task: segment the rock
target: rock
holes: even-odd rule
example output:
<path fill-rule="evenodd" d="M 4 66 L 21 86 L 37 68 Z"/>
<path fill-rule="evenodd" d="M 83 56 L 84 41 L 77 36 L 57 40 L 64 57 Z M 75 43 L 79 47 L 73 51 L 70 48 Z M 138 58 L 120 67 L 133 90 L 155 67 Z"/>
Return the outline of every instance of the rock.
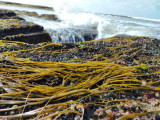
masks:
<path fill-rule="evenodd" d="M 14 12 L 18 15 L 25 15 L 37 17 L 38 15 L 38 13 L 34 12 L 23 11 L 15 10 Z"/>
<path fill-rule="evenodd" d="M 0 39 L 3 40 L 11 40 L 25 42 L 33 44 L 36 44 L 42 42 L 50 42 L 51 40 L 50 36 L 49 35 L 45 30 L 44 32 L 44 28 L 41 26 L 31 22 L 28 22 L 22 19 L 17 17 L 17 16 L 13 11 L 7 10 L 0 10 Z M 5 19 L 4 17 L 5 15 Z"/>
<path fill-rule="evenodd" d="M 43 14 L 37 17 L 42 18 L 50 20 L 54 20 L 59 21 L 56 15 L 50 14 Z"/>
<path fill-rule="evenodd" d="M 82 27 L 84 28 L 76 28 L 75 31 L 76 32 L 82 36 L 85 40 L 86 41 L 94 40 L 97 36 L 98 35 L 98 31 L 94 29 L 90 28 L 86 28 Z"/>
<path fill-rule="evenodd" d="M 50 38 L 47 32 L 43 31 L 41 32 L 33 33 L 25 34 L 21 34 L 9 36 L 7 36 L 3 38 L 4 40 L 19 41 L 28 43 L 33 44 L 37 44 L 41 42 L 50 42 L 45 40 L 49 40 Z"/>
<path fill-rule="evenodd" d="M 55 15 L 53 14 L 45 14 L 39 15 L 38 13 L 34 12 L 23 11 L 15 10 L 14 12 L 18 15 L 25 15 L 34 17 L 38 18 L 42 18 L 48 20 L 61 21 L 57 19 L 59 18 Z"/>
<path fill-rule="evenodd" d="M 160 93 L 158 92 L 156 92 L 155 95 L 156 98 L 160 98 Z"/>
<path fill-rule="evenodd" d="M 45 6 L 35 5 L 23 4 L 11 2 L 0 1 L 0 5 L 10 6 L 23 7 L 31 8 L 38 9 L 50 10 L 53 11 L 53 9 L 54 8 Z"/>
<path fill-rule="evenodd" d="M 12 17 L 12 16 L 16 16 L 16 15 L 13 11 L 7 10 L 2 9 L 1 11 L 0 9 L 0 18 L 3 18 L 3 16 Z"/>
<path fill-rule="evenodd" d="M 155 114 L 155 120 L 160 120 L 160 112 L 159 114 Z"/>
<path fill-rule="evenodd" d="M 65 43 L 73 42 L 77 42 L 88 41 L 93 40 L 97 37 L 97 33 L 98 34 L 96 30 L 87 28 L 63 28 L 61 29 L 55 29 L 57 30 L 51 29 L 46 29 L 50 34 L 52 38 L 52 40 L 55 40 L 52 42 L 67 42 Z"/>
<path fill-rule="evenodd" d="M 24 20 L 24 19 L 17 16 L 16 13 L 10 10 L 6 10 L 2 9 L 0 11 L 0 19 L 15 19 Z"/>
<path fill-rule="evenodd" d="M 4 19 L 0 19 L 0 29 L 1 27 L 0 32 L 1 37 L 3 37 L 9 35 L 15 35 L 20 34 L 31 33 L 36 32 L 43 31 L 43 27 L 33 23 L 24 21 L 25 20 L 11 19 L 6 19 L 8 20 Z"/>

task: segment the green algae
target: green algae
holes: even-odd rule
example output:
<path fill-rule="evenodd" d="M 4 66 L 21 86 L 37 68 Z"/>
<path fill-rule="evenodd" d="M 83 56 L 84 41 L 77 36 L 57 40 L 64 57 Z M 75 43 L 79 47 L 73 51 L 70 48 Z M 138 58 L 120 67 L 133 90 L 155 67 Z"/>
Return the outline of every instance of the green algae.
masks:
<path fill-rule="evenodd" d="M 144 71 L 147 71 L 147 67 L 141 67 L 140 69 Z"/>

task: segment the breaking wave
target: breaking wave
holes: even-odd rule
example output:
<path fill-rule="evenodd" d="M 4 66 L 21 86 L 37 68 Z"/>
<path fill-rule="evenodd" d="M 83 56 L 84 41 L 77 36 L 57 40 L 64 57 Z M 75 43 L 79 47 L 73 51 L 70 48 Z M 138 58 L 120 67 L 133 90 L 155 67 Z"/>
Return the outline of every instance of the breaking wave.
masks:
<path fill-rule="evenodd" d="M 58 14 L 57 15 L 61 21 L 62 22 L 56 22 L 45 20 L 39 20 L 35 18 L 26 17 L 27 20 L 37 23 L 44 26 L 44 27 L 51 35 L 55 42 L 56 41 L 60 41 L 60 39 L 69 39 L 72 41 L 77 41 L 73 39 L 78 37 L 78 40 L 82 41 L 84 40 L 83 36 L 78 33 L 73 29 L 76 28 L 85 28 L 89 30 L 94 30 L 98 32 L 97 37 L 92 39 L 97 39 L 111 37 L 115 35 L 121 34 L 141 36 L 146 36 L 160 38 L 160 19 L 159 21 L 160 15 L 159 16 L 160 8 L 160 1 L 158 0 L 151 0 L 153 1 L 145 0 L 141 1 L 137 0 L 132 1 L 128 0 L 123 0 L 119 1 L 115 0 L 63 0 L 45 0 L 45 2 L 42 0 L 29 2 L 32 0 L 20 0 L 22 1 L 16 0 L 7 0 L 8 1 L 26 3 L 30 3 L 38 5 L 44 5 L 49 6 L 54 8 L 54 14 Z M 64 38 L 66 36 L 69 38 Z M 41 11 L 39 11 L 40 15 Z M 61 34 L 61 32 L 63 33 L 65 34 Z"/>

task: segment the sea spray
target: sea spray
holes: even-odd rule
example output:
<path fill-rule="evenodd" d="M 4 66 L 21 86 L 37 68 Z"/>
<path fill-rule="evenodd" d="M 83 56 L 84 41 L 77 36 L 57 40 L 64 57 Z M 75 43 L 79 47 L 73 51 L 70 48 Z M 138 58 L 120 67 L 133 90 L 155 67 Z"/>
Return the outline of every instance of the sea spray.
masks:
<path fill-rule="evenodd" d="M 39 1 L 33 0 L 0 0 L 2 1 L 6 1 L 20 3 L 26 4 L 39 5 L 52 7 L 57 11 L 65 11 L 69 12 L 69 11 L 73 12 L 77 11 L 88 12 L 97 13 L 110 14 L 127 16 L 136 17 L 155 19 L 160 19 L 160 13 L 159 15 L 160 9 L 160 0 L 133 0 L 135 1 L 127 0 L 44 0 L 37 0 Z"/>
<path fill-rule="evenodd" d="M 57 15 L 64 23 L 69 25 L 70 26 L 88 27 L 97 29 L 98 33 L 97 39 L 109 37 L 119 34 L 135 35 L 142 36 L 159 37 L 157 36 L 160 32 L 160 22 L 158 21 L 152 21 L 144 19 L 140 19 L 124 16 L 119 16 L 106 14 L 107 12 L 108 14 L 111 9 L 109 8 L 112 7 L 112 13 L 114 14 L 114 10 L 119 9 L 122 9 L 123 13 L 121 13 L 121 10 L 118 10 L 117 14 L 127 15 L 134 16 L 134 15 L 130 14 L 135 11 L 136 16 L 139 16 L 140 12 L 147 12 L 147 14 L 151 12 L 151 10 L 155 14 L 158 1 L 157 0 L 153 0 L 152 6 L 148 6 L 151 4 L 149 4 L 150 2 L 146 0 L 138 2 L 138 6 L 137 3 L 132 1 L 125 0 L 118 2 L 115 1 L 117 0 L 91 0 L 93 1 L 85 0 L 73 0 L 75 1 L 67 0 L 60 0 L 54 4 L 53 8 L 54 8 Z M 136 9 L 141 9 L 141 11 L 136 13 Z M 126 5 L 127 9 L 130 9 L 126 11 L 126 8 L 123 12 L 124 7 Z M 148 17 L 146 16 L 142 16 L 141 14 L 141 17 Z M 134 8 L 133 10 L 133 6 L 134 4 Z M 130 6 L 130 8 L 127 7 L 128 6 Z"/>
<path fill-rule="evenodd" d="M 23 16 L 26 20 L 34 22 L 39 24 L 43 26 L 50 34 L 53 39 L 54 42 L 58 42 L 61 40 L 55 39 L 55 35 L 58 34 L 57 38 L 59 38 L 61 34 L 56 32 L 55 33 L 52 31 L 56 31 L 61 32 L 65 31 L 65 34 L 61 35 L 63 36 L 67 33 L 66 30 L 68 30 L 68 34 L 74 33 L 73 34 L 72 39 L 76 35 L 80 36 L 80 38 L 82 38 L 81 34 L 78 33 L 74 34 L 76 32 L 73 30 L 79 28 L 81 31 L 83 27 L 86 30 L 97 31 L 98 33 L 97 37 L 92 39 L 97 39 L 111 37 L 115 35 L 121 34 L 141 36 L 146 36 L 160 38 L 159 33 L 160 35 L 160 23 L 159 19 L 154 19 L 156 18 L 160 18 L 158 11 L 160 11 L 160 1 L 158 0 L 154 0 L 150 1 L 146 0 L 141 1 L 135 0 L 134 1 L 124 0 L 119 1 L 115 0 L 91 0 L 93 1 L 87 0 L 48 0 L 44 1 L 40 0 L 41 1 L 34 1 L 30 2 L 30 4 L 43 5 L 49 6 L 54 8 L 54 10 L 53 14 L 57 14 L 58 18 L 62 21 L 60 22 L 52 21 L 36 18 L 32 18 L 27 16 Z M 28 3 L 30 0 L 27 1 L 23 0 L 21 1 L 15 0 L 11 2 L 15 2 Z M 66 37 L 71 38 L 71 37 L 66 36 Z M 43 14 L 43 12 L 41 13 L 38 14 Z"/>

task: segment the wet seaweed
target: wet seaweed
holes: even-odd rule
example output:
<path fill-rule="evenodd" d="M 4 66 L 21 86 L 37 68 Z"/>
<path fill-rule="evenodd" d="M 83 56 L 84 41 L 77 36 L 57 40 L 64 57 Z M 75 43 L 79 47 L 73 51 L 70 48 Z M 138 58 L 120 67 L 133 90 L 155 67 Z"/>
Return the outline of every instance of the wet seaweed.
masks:
<path fill-rule="evenodd" d="M 141 100 L 143 100 L 146 93 L 154 92 L 152 94 L 160 91 L 159 85 L 160 83 L 160 54 L 159 40 L 151 38 L 142 37 L 116 36 L 112 38 L 76 43 L 64 43 L 60 44 L 54 43 L 42 43 L 35 45 L 12 41 L 0 41 L 0 76 L 0 99 L 0 118 L 15 119 L 59 119 L 68 118 L 90 119 L 86 116 L 88 115 L 92 118 L 100 119 L 106 117 L 106 116 L 111 117 L 110 113 L 105 112 L 109 110 L 113 113 L 122 107 L 126 112 L 129 108 L 125 106 L 133 103 L 141 105 Z M 152 114 L 160 113 L 158 110 L 153 110 L 149 107 L 142 107 L 139 113 L 133 108 L 134 114 L 128 115 L 118 116 L 120 120 L 125 120 L 132 119 L 137 116 L 142 116 Z M 86 111 L 91 111 L 91 113 L 98 113 L 94 116 L 86 112 Z M 103 111 L 103 116 L 98 116 L 99 112 L 97 111 Z M 153 94 L 153 96 L 149 98 L 156 98 Z"/>

